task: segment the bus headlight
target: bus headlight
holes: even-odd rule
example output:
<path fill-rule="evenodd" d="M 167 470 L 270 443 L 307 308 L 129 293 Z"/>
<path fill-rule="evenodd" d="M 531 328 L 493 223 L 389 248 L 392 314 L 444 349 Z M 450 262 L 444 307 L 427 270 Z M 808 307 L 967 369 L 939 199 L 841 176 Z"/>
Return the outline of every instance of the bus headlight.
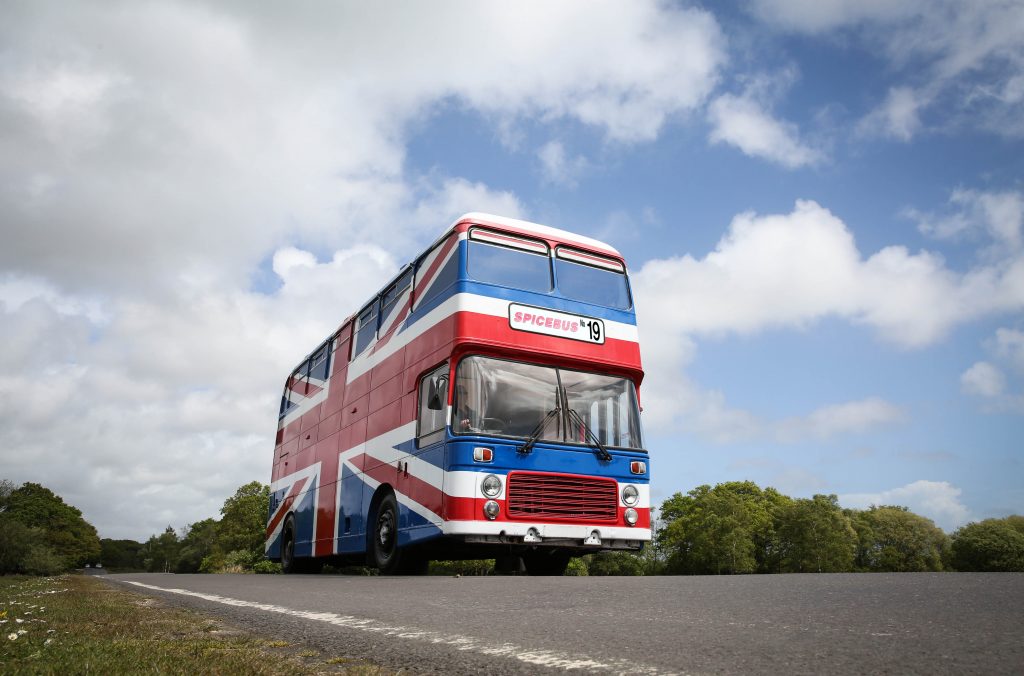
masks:
<path fill-rule="evenodd" d="M 496 501 L 492 500 L 488 500 L 484 505 L 483 510 L 485 515 L 488 519 L 493 520 L 498 516 L 500 510 L 500 506 Z"/>
<path fill-rule="evenodd" d="M 621 495 L 623 503 L 628 506 L 632 506 L 636 505 L 639 497 L 639 492 L 635 485 L 626 485 L 622 490 Z"/>
<path fill-rule="evenodd" d="M 481 483 L 481 491 L 485 497 L 493 498 L 498 496 L 502 489 L 502 482 L 496 475 L 490 474 L 485 477 Z"/>
<path fill-rule="evenodd" d="M 632 508 L 627 508 L 624 513 L 624 517 L 627 524 L 633 526 L 637 523 L 638 519 L 638 514 L 636 510 Z"/>

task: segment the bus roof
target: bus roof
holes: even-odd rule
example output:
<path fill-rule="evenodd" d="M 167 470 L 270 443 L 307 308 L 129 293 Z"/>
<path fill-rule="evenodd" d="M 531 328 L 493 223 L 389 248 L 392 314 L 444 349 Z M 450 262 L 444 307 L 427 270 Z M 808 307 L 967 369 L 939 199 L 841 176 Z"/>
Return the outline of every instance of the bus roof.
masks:
<path fill-rule="evenodd" d="M 463 215 L 453 223 L 452 230 L 465 223 L 486 225 L 533 235 L 548 240 L 554 240 L 559 243 L 573 245 L 612 255 L 621 259 L 621 254 L 612 246 L 601 241 L 581 235 L 552 227 L 527 221 L 478 212 L 472 212 Z"/>

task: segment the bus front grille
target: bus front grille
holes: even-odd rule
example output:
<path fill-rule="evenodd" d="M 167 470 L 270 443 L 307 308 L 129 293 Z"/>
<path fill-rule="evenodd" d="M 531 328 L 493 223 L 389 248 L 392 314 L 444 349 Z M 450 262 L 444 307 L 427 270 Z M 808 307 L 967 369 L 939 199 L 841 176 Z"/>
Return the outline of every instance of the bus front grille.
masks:
<path fill-rule="evenodd" d="M 615 480 L 587 477 L 517 472 L 508 475 L 507 496 L 508 517 L 523 519 L 543 519 L 605 521 L 615 521 L 618 511 L 618 486 Z"/>

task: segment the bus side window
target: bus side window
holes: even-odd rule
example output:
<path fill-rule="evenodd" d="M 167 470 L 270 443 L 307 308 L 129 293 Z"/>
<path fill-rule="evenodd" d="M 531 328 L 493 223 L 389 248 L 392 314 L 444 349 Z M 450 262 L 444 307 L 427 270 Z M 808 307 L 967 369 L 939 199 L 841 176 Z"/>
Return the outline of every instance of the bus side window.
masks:
<path fill-rule="evenodd" d="M 441 439 L 446 423 L 446 418 L 448 394 L 448 364 L 443 364 L 424 376 L 420 382 L 418 398 L 418 409 L 417 428 L 418 446 L 422 447 Z"/>
<path fill-rule="evenodd" d="M 311 379 L 317 381 L 317 386 L 322 387 L 321 381 L 326 381 L 329 373 L 331 345 L 332 341 L 328 341 L 320 347 L 310 360 L 310 368 L 309 375 Z"/>
<path fill-rule="evenodd" d="M 365 350 L 376 336 L 378 321 L 379 302 L 376 298 L 360 312 L 356 331 L 355 342 L 352 357 L 355 357 Z"/>
<path fill-rule="evenodd" d="M 309 361 L 307 361 L 294 371 L 288 378 L 282 397 L 281 408 L 278 416 L 284 418 L 301 400 L 305 394 L 305 377 Z"/>
<path fill-rule="evenodd" d="M 405 295 L 406 290 L 410 287 L 414 269 L 410 266 L 399 278 L 396 282 L 389 287 L 382 295 L 380 316 L 381 314 L 381 333 L 384 333 L 384 328 L 393 311 L 397 309 L 399 300 Z"/>

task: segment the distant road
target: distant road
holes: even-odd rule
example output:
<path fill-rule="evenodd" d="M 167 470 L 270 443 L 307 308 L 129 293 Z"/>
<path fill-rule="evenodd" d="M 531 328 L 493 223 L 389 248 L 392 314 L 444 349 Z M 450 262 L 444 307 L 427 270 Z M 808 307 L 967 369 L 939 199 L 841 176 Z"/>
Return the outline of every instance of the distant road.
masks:
<path fill-rule="evenodd" d="M 870 574 L 623 578 L 433 577 L 380 577 L 146 574 L 105 576 L 104 580 L 222 617 L 236 626 L 306 644 L 332 654 L 366 660 L 415 673 L 534 673 L 568 669 L 586 673 L 919 673 L 1024 673 L 1024 574 L 949 574 Z"/>

